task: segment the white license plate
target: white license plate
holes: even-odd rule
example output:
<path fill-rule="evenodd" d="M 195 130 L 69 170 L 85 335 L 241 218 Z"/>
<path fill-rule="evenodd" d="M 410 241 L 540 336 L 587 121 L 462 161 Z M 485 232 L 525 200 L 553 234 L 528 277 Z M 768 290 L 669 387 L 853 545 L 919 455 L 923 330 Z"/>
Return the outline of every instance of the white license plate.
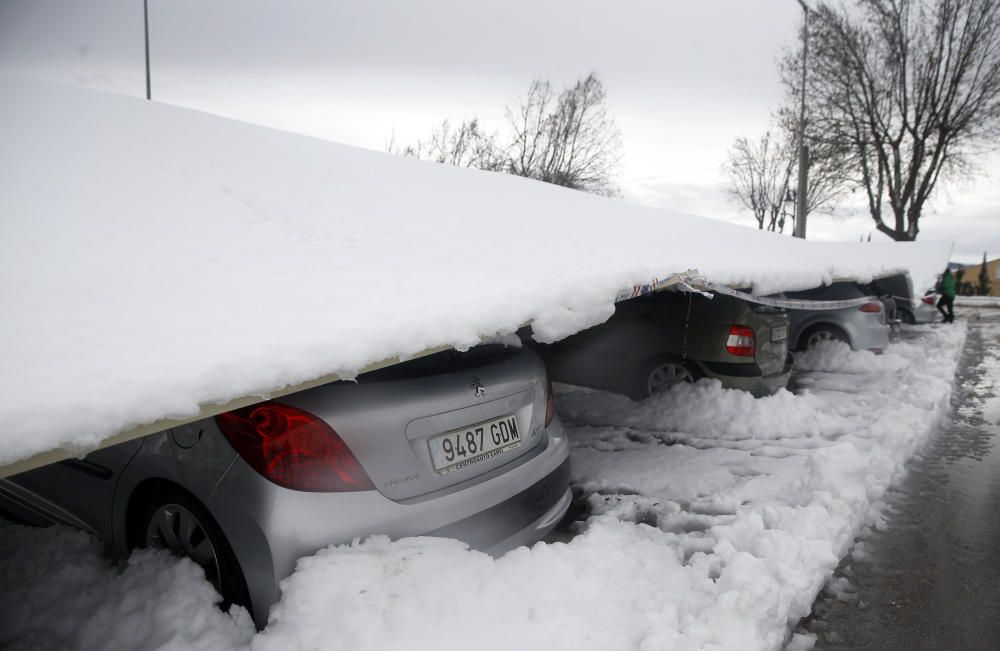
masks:
<path fill-rule="evenodd" d="M 445 474 L 494 457 L 518 446 L 522 440 L 515 416 L 510 415 L 451 431 L 428 440 L 433 464 L 436 472 Z"/>
<path fill-rule="evenodd" d="M 787 337 L 787 326 L 782 326 L 780 327 L 776 327 L 771 329 L 771 342 L 779 342 L 784 341 Z"/>

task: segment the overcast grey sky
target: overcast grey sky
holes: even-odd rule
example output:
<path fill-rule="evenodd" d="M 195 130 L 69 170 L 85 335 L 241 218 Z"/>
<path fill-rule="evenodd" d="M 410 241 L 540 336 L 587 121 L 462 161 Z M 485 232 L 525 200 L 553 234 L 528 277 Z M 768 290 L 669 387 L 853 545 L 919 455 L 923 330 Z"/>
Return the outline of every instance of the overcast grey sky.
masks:
<path fill-rule="evenodd" d="M 383 151 L 392 135 L 404 143 L 424 136 L 442 119 L 480 118 L 489 126 L 501 127 L 503 106 L 524 93 L 532 77 L 545 77 L 562 86 L 593 70 L 605 81 L 610 111 L 622 131 L 624 151 L 620 180 L 626 199 L 746 224 L 753 220 L 724 196 L 721 167 L 731 142 L 740 135 L 756 136 L 768 127 L 769 115 L 783 100 L 775 64 L 783 49 L 793 46 L 801 25 L 801 9 L 795 0 L 741 0 L 600 2 L 589 0 L 506 0 L 500 3 L 451 0 L 360 2 L 297 0 L 150 0 L 153 99 Z M 0 0 L 0 69 L 139 96 L 144 94 L 142 0 Z M 986 250 L 1000 256 L 1000 156 L 984 160 L 982 176 L 946 186 L 922 224 L 921 238 L 956 240 L 955 259 L 974 261 Z M 810 216 L 809 238 L 855 240 L 873 231 L 871 219 L 848 201 L 837 217 Z"/>

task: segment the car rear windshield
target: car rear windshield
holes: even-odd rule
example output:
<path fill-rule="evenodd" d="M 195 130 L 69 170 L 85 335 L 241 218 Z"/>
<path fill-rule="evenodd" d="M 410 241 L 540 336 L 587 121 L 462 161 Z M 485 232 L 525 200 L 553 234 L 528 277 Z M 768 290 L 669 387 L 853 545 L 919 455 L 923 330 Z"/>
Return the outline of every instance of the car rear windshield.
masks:
<path fill-rule="evenodd" d="M 832 285 L 804 291 L 792 292 L 787 292 L 786 295 L 790 298 L 797 299 L 840 300 L 851 299 L 866 295 L 855 283 L 836 283 Z"/>
<path fill-rule="evenodd" d="M 519 347 L 500 344 L 488 344 L 474 347 L 464 352 L 451 349 L 362 374 L 357 379 L 357 383 L 369 383 L 400 380 L 423 377 L 472 369 L 495 363 L 501 360 L 517 356 L 521 351 Z"/>

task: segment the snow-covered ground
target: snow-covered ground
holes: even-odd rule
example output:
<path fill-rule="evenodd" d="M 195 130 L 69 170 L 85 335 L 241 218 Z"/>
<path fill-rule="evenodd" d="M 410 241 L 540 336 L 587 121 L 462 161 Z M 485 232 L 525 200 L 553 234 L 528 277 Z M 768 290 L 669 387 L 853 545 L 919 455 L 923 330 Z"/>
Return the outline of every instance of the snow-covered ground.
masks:
<path fill-rule="evenodd" d="M 618 292 L 695 267 L 707 280 L 764 293 L 813 287 L 836 278 L 867 279 L 896 271 L 911 271 L 917 291 L 931 284 L 951 251 L 950 243 L 859 244 L 809 242 L 670 211 L 653 209 L 515 177 L 397 157 L 286 133 L 158 103 L 49 84 L 0 78 L 0 345 L 0 420 L 11 425 L 0 432 L 0 467 L 60 447 L 80 455 L 112 435 L 166 418 L 187 419 L 219 412 L 230 400 L 258 398 L 333 374 L 348 379 L 370 364 L 443 346 L 465 347 L 532 322 L 535 333 L 551 341 L 609 318 Z"/>
<path fill-rule="evenodd" d="M 955 300 L 955 306 L 974 307 L 1000 307 L 1000 297 L 988 296 L 957 296 Z"/>
<path fill-rule="evenodd" d="M 540 543 L 494 559 L 449 540 L 421 538 L 392 541 L 378 537 L 326 549 L 300 561 L 264 631 L 256 635 L 244 610 L 226 614 L 208 606 L 214 597 L 195 564 L 148 551 L 136 553 L 120 574 L 99 556 L 99 546 L 86 535 L 63 529 L 36 530 L 9 524 L 0 525 L 0 645 L 18 649 L 347 649 L 521 649 L 614 650 L 811 648 L 813 640 L 803 635 L 788 641 L 789 628 L 805 614 L 841 558 L 868 528 L 882 526 L 882 496 L 905 472 L 905 463 L 948 415 L 952 381 L 966 332 L 963 323 L 911 328 L 882 355 L 851 351 L 837 342 L 798 357 L 794 391 L 758 399 L 707 380 L 637 404 L 615 395 L 562 386 L 556 406 L 570 433 L 575 484 L 590 513 L 569 542 Z"/>

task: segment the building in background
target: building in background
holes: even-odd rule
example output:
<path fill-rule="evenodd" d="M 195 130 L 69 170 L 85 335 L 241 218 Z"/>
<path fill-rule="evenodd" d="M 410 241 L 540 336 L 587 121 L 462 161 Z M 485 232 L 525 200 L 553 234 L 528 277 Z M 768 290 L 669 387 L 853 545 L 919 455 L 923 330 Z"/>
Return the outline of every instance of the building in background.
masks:
<path fill-rule="evenodd" d="M 979 263 L 971 265 L 963 265 L 955 270 L 957 291 L 959 295 L 970 296 L 979 295 L 1000 296 L 1000 257 L 992 260 L 985 260 L 987 275 L 987 284 L 988 290 L 984 295 L 980 288 L 980 274 L 984 263 Z"/>

